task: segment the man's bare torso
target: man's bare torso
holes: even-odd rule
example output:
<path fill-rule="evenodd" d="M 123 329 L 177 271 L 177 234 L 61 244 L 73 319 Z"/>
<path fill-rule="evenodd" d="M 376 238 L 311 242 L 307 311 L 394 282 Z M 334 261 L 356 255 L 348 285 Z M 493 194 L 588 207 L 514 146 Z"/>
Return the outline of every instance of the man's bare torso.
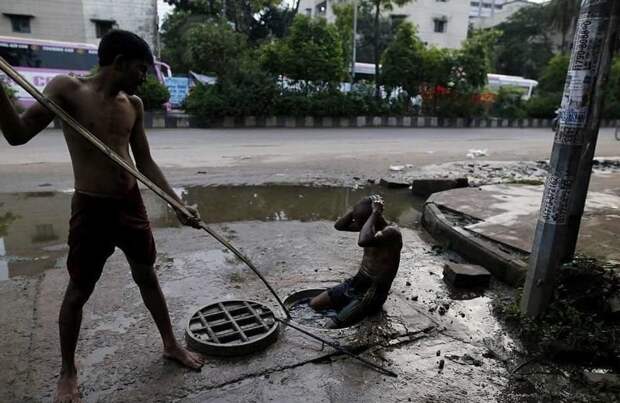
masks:
<path fill-rule="evenodd" d="M 136 99 L 121 92 L 114 97 L 106 98 L 101 91 L 97 91 L 92 81 L 86 78 L 66 77 L 66 90 L 63 94 L 62 105 L 67 111 L 71 115 L 94 135 L 129 163 L 133 165 L 129 149 L 132 132 L 138 117 L 138 110 L 135 104 Z M 76 190 L 96 195 L 115 197 L 121 197 L 137 184 L 135 178 L 119 167 L 74 130 L 65 125 L 63 131 L 71 157 L 74 174 Z"/>

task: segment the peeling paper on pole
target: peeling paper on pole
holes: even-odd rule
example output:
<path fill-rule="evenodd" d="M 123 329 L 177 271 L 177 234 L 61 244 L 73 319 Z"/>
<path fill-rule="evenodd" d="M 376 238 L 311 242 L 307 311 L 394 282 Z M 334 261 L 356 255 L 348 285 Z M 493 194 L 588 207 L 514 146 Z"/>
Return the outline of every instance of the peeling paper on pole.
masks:
<path fill-rule="evenodd" d="M 602 17 L 583 16 L 578 20 L 575 37 L 575 43 L 566 80 L 559 119 L 561 127 L 556 136 L 556 142 L 563 144 L 582 144 L 583 138 L 572 129 L 584 128 L 587 121 L 589 109 L 591 102 L 590 96 L 592 93 L 598 71 L 605 33 L 604 27 L 608 26 L 609 18 Z"/>
<path fill-rule="evenodd" d="M 567 224 L 571 189 L 574 182 L 574 178 L 568 177 L 563 177 L 555 175 L 549 175 L 546 181 L 542 204 L 539 219 L 545 223 L 562 225 Z"/>

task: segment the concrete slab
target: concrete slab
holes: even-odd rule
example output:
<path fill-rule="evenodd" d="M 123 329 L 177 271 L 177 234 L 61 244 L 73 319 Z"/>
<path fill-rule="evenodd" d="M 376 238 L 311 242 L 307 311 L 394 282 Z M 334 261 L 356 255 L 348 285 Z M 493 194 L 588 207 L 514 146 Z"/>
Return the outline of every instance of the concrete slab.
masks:
<path fill-rule="evenodd" d="M 490 185 L 478 188 L 458 189 L 435 194 L 428 200 L 442 207 L 468 215 L 482 221 L 464 227 L 469 231 L 530 254 L 544 186 L 504 185 Z M 611 179 L 606 175 L 593 175 L 591 189 L 596 189 L 589 192 L 578 244 L 578 250 L 591 256 L 607 260 L 620 261 L 620 245 L 616 241 L 615 237 L 620 226 L 620 195 L 618 191 L 618 179 Z"/>

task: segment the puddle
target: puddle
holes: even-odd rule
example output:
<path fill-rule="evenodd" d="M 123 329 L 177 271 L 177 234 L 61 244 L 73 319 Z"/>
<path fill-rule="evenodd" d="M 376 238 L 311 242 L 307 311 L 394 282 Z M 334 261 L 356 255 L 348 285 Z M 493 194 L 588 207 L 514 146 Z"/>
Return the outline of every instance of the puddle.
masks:
<path fill-rule="evenodd" d="M 176 189 L 186 203 L 197 204 L 205 222 L 211 224 L 241 221 L 334 221 L 359 199 L 373 193 L 382 194 L 386 203 L 385 214 L 387 219 L 407 228 L 418 228 L 420 213 L 424 200 L 413 196 L 408 189 L 390 189 L 373 186 L 358 189 L 331 187 L 277 186 L 255 186 L 231 187 L 191 187 Z M 0 193 L 0 281 L 23 275 L 34 275 L 50 269 L 64 268 L 72 192 L 31 192 L 26 193 Z M 173 211 L 150 191 L 143 191 L 143 197 L 152 224 L 155 228 L 178 227 L 179 224 Z"/>

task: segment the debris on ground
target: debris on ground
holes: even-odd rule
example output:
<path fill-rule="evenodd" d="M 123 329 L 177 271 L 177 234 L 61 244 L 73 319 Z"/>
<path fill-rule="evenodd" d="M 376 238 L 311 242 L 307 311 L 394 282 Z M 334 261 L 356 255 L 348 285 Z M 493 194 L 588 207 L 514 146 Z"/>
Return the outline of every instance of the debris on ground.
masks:
<path fill-rule="evenodd" d="M 483 362 L 479 359 L 475 358 L 468 354 L 465 354 L 461 356 L 455 355 L 446 355 L 445 358 L 453 362 L 463 365 L 467 365 L 482 366 Z"/>
<path fill-rule="evenodd" d="M 391 165 L 389 168 L 390 171 L 398 172 L 404 170 L 405 168 L 405 166 L 403 165 Z"/>
<path fill-rule="evenodd" d="M 478 287 L 485 287 L 489 285 L 491 274 L 484 267 L 477 265 L 451 263 L 447 263 L 444 265 L 443 276 L 444 282 L 451 286 L 459 288 Z"/>
<path fill-rule="evenodd" d="M 488 149 L 470 149 L 466 155 L 467 157 L 472 159 L 475 158 L 484 157 L 488 155 Z"/>

